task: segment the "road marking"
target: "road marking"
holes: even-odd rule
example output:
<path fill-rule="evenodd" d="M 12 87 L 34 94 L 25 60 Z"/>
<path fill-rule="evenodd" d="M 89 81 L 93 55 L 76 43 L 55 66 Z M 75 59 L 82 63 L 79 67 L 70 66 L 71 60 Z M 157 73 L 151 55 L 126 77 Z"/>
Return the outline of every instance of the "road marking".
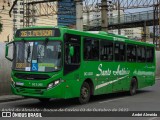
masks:
<path fill-rule="evenodd" d="M 110 100 L 99 102 L 100 103 L 104 103 L 111 102 L 123 99 L 130 98 L 128 97 L 122 97 L 124 98 L 119 98 Z"/>
<path fill-rule="evenodd" d="M 153 117 L 147 120 L 153 120 L 159 117 Z"/>

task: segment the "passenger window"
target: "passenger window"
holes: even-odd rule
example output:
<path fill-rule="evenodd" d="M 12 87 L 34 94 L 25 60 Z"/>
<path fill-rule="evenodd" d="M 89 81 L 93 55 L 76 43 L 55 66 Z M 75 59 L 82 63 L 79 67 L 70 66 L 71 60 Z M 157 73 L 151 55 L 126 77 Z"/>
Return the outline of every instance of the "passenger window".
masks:
<path fill-rule="evenodd" d="M 113 42 L 104 40 L 101 40 L 100 43 L 100 59 L 106 61 L 112 61 L 113 59 Z"/>
<path fill-rule="evenodd" d="M 154 58 L 154 48 L 150 47 L 147 47 L 146 54 L 146 62 L 153 62 Z"/>
<path fill-rule="evenodd" d="M 84 38 L 84 59 L 87 60 L 99 60 L 99 40 L 92 38 Z"/>
<path fill-rule="evenodd" d="M 125 61 L 125 44 L 124 43 L 116 42 L 115 41 L 114 47 L 115 61 Z"/>
<path fill-rule="evenodd" d="M 145 47 L 141 46 L 137 46 L 137 62 L 145 62 L 145 55 L 146 57 L 145 52 Z"/>
<path fill-rule="evenodd" d="M 130 62 L 136 62 L 136 46 L 134 45 L 127 45 L 127 61 Z"/>

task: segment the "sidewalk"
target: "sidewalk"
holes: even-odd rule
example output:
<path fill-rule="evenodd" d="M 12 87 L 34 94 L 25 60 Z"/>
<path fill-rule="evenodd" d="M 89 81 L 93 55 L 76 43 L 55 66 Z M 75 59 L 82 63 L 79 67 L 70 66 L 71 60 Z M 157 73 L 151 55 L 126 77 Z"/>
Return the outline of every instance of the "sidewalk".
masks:
<path fill-rule="evenodd" d="M 0 97 L 0 103 L 5 102 L 14 101 L 18 100 L 27 99 L 25 97 L 14 95 L 3 95 L 1 96 Z"/>

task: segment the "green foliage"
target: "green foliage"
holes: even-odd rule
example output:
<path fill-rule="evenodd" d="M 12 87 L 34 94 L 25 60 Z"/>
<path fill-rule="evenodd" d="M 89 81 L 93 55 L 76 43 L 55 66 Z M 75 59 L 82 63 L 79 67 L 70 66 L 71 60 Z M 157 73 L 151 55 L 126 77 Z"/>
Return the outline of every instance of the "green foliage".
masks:
<path fill-rule="evenodd" d="M 0 18 L 0 34 L 2 31 L 3 24 L 1 22 L 1 15 Z"/>
<path fill-rule="evenodd" d="M 2 32 L 3 24 L 0 23 L 0 34 Z"/>

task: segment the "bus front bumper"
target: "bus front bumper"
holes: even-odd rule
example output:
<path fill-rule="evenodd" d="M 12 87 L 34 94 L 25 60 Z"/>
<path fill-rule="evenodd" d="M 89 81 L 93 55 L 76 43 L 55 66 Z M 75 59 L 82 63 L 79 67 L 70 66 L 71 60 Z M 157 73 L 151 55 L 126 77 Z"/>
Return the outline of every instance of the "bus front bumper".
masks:
<path fill-rule="evenodd" d="M 11 83 L 11 89 L 13 94 L 27 97 L 36 98 L 65 98 L 65 90 L 61 88 L 63 87 L 60 85 L 53 87 L 55 88 L 47 89 L 42 88 L 44 89 L 31 88 L 19 87 L 14 87 Z"/>

